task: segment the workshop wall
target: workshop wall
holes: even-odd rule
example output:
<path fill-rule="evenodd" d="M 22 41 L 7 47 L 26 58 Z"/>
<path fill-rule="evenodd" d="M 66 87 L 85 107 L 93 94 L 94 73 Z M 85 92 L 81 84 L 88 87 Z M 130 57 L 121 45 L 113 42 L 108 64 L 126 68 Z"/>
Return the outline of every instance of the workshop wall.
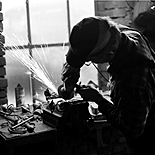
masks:
<path fill-rule="evenodd" d="M 5 54 L 5 50 L 4 48 L 5 38 L 3 34 L 2 35 L 3 31 L 3 18 L 2 7 L 2 3 L 0 0 L 0 105 L 5 104 L 7 104 L 8 103 L 7 94 L 8 81 L 7 80 L 5 77 L 6 75 L 6 63 Z"/>

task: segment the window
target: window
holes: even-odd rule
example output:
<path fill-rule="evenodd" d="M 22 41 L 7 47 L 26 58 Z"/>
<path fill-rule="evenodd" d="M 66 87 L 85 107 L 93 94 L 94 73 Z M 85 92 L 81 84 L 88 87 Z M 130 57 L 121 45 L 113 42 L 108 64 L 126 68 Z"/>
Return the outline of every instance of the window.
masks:
<path fill-rule="evenodd" d="M 65 55 L 68 49 L 68 46 L 58 46 L 58 44 L 65 45 L 68 41 L 68 35 L 66 1 L 62 0 L 53 1 L 49 0 L 38 0 L 37 2 L 32 0 L 29 4 L 31 31 L 32 45 L 36 45 L 41 46 L 38 48 L 32 48 L 32 55 L 35 61 L 45 67 L 44 69 L 47 70 L 48 75 L 55 86 L 58 87 L 62 82 L 60 76 L 62 65 L 65 60 Z M 26 6 L 24 0 L 15 0 L 15 1 L 10 0 L 6 0 L 3 7 L 5 12 L 3 12 L 4 16 L 4 35 L 6 39 L 5 47 L 18 46 L 22 46 L 26 49 L 18 49 L 18 55 L 20 52 L 19 58 L 24 53 L 28 55 L 30 51 L 25 47 L 28 43 L 27 34 L 27 29 Z M 13 51 L 9 50 L 6 50 L 6 67 L 7 71 L 8 87 L 8 95 L 9 103 L 15 103 L 15 95 L 14 90 L 19 82 L 25 89 L 26 101 L 27 105 L 32 103 L 31 92 L 31 88 L 29 74 L 30 70 L 26 66 L 22 64 L 13 57 Z M 75 0 L 70 1 L 71 26 L 76 23 L 85 16 L 89 16 L 93 15 L 94 9 L 92 3 L 94 1 L 86 0 L 82 8 L 76 6 L 80 5 L 84 2 L 81 0 L 77 1 Z M 85 83 L 91 78 L 96 81 L 96 71 L 91 65 L 89 70 L 87 66 L 82 68 L 82 75 L 80 80 Z M 46 87 L 42 82 L 40 82 L 34 78 L 32 88 L 39 98 L 45 100 L 43 93 Z M 7 7 L 7 4 L 14 2 L 14 5 Z M 48 44 L 54 45 L 53 46 L 47 47 Z M 90 8 L 86 7 L 90 4 Z M 46 47 L 41 47 L 43 44 Z M 20 1 L 20 4 L 16 1 Z"/>

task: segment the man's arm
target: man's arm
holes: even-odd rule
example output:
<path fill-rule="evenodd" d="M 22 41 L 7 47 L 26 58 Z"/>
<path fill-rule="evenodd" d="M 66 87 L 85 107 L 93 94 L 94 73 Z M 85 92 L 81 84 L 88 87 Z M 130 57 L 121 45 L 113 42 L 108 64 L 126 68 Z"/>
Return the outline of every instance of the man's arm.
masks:
<path fill-rule="evenodd" d="M 147 84 L 146 86 L 147 78 L 146 80 L 147 74 L 147 70 L 143 69 L 138 70 L 138 68 L 134 70 L 135 75 L 126 75 L 127 79 L 125 80 L 121 80 L 125 82 L 119 82 L 118 86 L 116 83 L 116 92 L 115 94 L 118 98 L 114 101 L 118 102 L 113 104 L 106 102 L 108 103 L 102 103 L 102 101 L 100 102 L 99 107 L 99 111 L 103 113 L 106 117 L 109 123 L 113 126 L 120 129 L 125 135 L 132 137 L 136 137 L 140 135 L 143 131 L 145 126 L 149 111 L 150 107 L 149 91 L 147 89 Z"/>

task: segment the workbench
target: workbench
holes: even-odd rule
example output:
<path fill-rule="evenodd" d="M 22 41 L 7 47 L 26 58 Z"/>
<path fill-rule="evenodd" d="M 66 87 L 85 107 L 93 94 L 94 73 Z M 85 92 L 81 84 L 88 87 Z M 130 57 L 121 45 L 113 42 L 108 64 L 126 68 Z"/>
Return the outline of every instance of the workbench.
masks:
<path fill-rule="evenodd" d="M 28 154 L 30 155 L 30 151 L 33 155 L 34 153 L 32 149 L 32 148 L 36 147 L 35 149 L 42 154 L 44 154 L 39 151 L 39 149 L 42 150 L 39 147 L 43 147 L 42 148 L 46 145 L 48 146 L 49 144 L 47 143 L 51 143 L 50 147 L 51 150 L 52 148 L 52 143 L 55 143 L 56 133 L 56 129 L 45 124 L 44 124 L 42 120 L 34 120 L 32 121 L 35 125 L 34 131 L 30 133 L 28 132 L 21 134 L 17 134 L 11 133 L 8 131 L 7 120 L 4 118 L 0 116 L 0 138 L 1 152 L 4 152 L 5 155 L 17 155 L 18 153 L 21 154 L 21 150 L 23 152 L 27 150 L 29 150 L 29 152 Z M 27 154 L 26 152 L 25 154 Z"/>
<path fill-rule="evenodd" d="M 64 155 L 64 151 L 73 151 L 75 148 L 77 153 L 81 149 L 83 149 L 83 144 L 89 145 L 86 147 L 90 148 L 90 152 L 92 148 L 90 145 L 89 136 L 93 139 L 94 139 L 92 143 L 98 144 L 94 146 L 96 153 L 101 154 L 102 150 L 104 151 L 105 146 L 106 146 L 102 140 L 102 128 L 105 128 L 109 126 L 108 122 L 101 116 L 102 117 L 95 117 L 94 120 L 94 126 L 90 129 L 90 133 L 91 135 L 88 134 L 88 138 L 86 137 L 84 141 L 81 143 L 81 147 L 79 149 L 78 144 L 79 146 L 78 141 L 74 141 L 75 145 L 77 142 L 77 146 L 71 146 L 73 145 L 71 141 L 68 144 L 68 148 L 67 146 L 66 150 L 61 150 L 61 148 L 57 148 L 61 142 L 63 145 L 63 138 L 59 143 L 58 145 L 57 133 L 58 135 L 56 128 L 52 127 L 51 125 L 47 123 L 45 125 L 45 119 L 43 122 L 43 119 L 39 120 L 38 119 L 30 120 L 30 122 L 35 124 L 35 127 L 33 132 L 28 132 L 21 134 L 10 133 L 8 129 L 9 129 L 8 120 L 4 117 L 0 116 L 0 144 L 2 149 L 2 153 L 3 151 L 5 155 L 35 155 L 33 154 L 42 155 L 56 155 L 57 151 Z M 24 115 L 27 116 L 27 114 L 25 113 L 19 112 L 15 114 L 17 114 L 20 116 L 24 117 Z"/>

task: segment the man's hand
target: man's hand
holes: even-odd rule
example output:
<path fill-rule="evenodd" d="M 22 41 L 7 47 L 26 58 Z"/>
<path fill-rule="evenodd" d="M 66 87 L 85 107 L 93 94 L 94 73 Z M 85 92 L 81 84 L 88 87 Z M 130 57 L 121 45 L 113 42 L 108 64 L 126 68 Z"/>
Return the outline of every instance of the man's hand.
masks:
<path fill-rule="evenodd" d="M 76 94 L 77 93 L 79 93 L 84 100 L 87 101 L 92 101 L 98 104 L 103 100 L 103 96 L 95 89 L 89 86 L 77 86 Z"/>
<path fill-rule="evenodd" d="M 66 81 L 66 79 L 71 78 L 75 81 L 75 84 L 77 82 L 80 76 L 80 68 L 75 68 L 71 66 L 66 62 L 67 63 L 64 63 L 61 74 L 61 77 L 62 81 Z"/>
<path fill-rule="evenodd" d="M 61 74 L 61 79 L 63 82 L 63 86 L 62 84 L 59 88 L 58 86 L 58 90 L 59 96 L 63 97 L 65 99 L 71 99 L 74 95 L 74 89 L 76 85 L 76 83 L 77 83 L 80 76 L 80 68 L 75 68 L 71 66 L 66 62 L 67 63 L 64 63 Z"/>

